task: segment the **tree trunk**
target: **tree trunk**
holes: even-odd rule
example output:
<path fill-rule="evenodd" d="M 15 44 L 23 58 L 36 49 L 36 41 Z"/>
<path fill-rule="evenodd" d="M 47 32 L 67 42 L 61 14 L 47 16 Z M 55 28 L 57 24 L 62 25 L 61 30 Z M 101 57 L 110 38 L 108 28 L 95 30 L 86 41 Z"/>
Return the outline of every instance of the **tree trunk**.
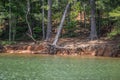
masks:
<path fill-rule="evenodd" d="M 82 25 L 82 2 L 79 0 L 80 2 L 80 16 L 79 14 L 80 18 L 80 28 Z"/>
<path fill-rule="evenodd" d="M 71 22 L 70 16 L 71 10 L 71 2 L 68 9 L 68 16 L 67 14 L 68 19 L 67 17 L 67 22 L 69 25 L 69 22 Z"/>
<path fill-rule="evenodd" d="M 51 20 L 52 13 L 52 0 L 48 0 L 48 7 L 49 5 L 48 14 L 48 19 L 47 30 L 46 41 L 49 41 L 52 33 L 52 18 Z"/>
<path fill-rule="evenodd" d="M 27 8 L 26 19 L 27 25 L 28 23 L 29 34 L 32 35 L 32 32 L 29 21 L 28 20 L 28 16 L 30 13 L 30 2 L 31 1 L 27 0 Z"/>
<path fill-rule="evenodd" d="M 45 32 L 44 19 L 44 0 L 42 0 L 42 7 L 43 5 L 42 10 L 42 29 L 43 37 L 43 41 L 45 38 Z"/>
<path fill-rule="evenodd" d="M 54 40 L 53 45 L 57 45 L 56 44 L 58 41 L 59 36 L 60 38 L 61 29 L 62 31 L 64 21 L 68 10 L 70 5 L 70 3 L 68 3 L 66 7 L 62 18 L 60 24 L 58 28 L 57 33 Z"/>
<path fill-rule="evenodd" d="M 32 30 L 29 22 L 28 17 L 30 13 L 30 0 L 27 0 L 27 7 L 26 16 L 26 20 L 28 27 L 29 34 L 28 32 L 27 34 L 32 40 L 36 42 L 36 41 L 33 36 Z"/>
<path fill-rule="evenodd" d="M 100 32 L 101 20 L 101 14 L 100 9 L 97 9 L 97 22 L 98 26 L 97 30 L 98 34 L 98 37 L 100 37 Z"/>
<path fill-rule="evenodd" d="M 86 29 L 86 4 L 84 2 L 83 6 L 84 10 L 84 26 Z"/>
<path fill-rule="evenodd" d="M 97 39 L 96 24 L 95 15 L 95 0 L 90 0 L 91 12 L 91 26 L 90 39 L 93 40 Z"/>
<path fill-rule="evenodd" d="M 16 31 L 16 16 L 14 14 L 12 17 L 12 26 L 13 24 L 12 31 L 12 40 L 15 41 Z"/>
<path fill-rule="evenodd" d="M 12 13 L 11 12 L 11 5 L 9 5 L 9 41 L 11 41 L 12 35 L 11 31 L 12 33 L 12 29 L 10 28 L 12 28 L 11 17 Z M 9 0 L 9 3 L 11 3 L 11 0 Z"/>

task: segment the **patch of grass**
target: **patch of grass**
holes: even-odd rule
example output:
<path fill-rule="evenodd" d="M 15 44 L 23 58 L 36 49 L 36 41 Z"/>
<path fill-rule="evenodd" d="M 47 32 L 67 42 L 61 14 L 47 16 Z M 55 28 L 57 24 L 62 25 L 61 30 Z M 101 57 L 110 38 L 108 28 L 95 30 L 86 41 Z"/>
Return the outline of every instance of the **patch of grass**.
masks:
<path fill-rule="evenodd" d="M 17 43 L 14 41 L 0 41 L 0 44 L 3 45 L 11 45 Z"/>

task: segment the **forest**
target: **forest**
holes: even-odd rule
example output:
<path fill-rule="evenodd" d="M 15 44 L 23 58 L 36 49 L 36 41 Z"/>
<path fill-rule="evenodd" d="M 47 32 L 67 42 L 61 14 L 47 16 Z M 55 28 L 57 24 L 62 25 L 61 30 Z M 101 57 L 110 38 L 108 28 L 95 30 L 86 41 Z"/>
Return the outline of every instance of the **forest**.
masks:
<path fill-rule="evenodd" d="M 109 56 L 119 56 L 120 46 L 120 0 L 0 0 L 0 45 L 3 46 L 9 50 L 14 49 L 12 50 L 19 50 L 18 48 L 20 44 L 21 43 L 23 47 L 26 45 L 28 45 L 26 49 L 32 49 L 33 51 L 33 46 L 34 44 L 34 49 L 36 51 L 35 46 L 43 45 L 42 47 L 46 45 L 45 43 L 47 43 L 49 51 L 49 53 L 57 53 L 57 52 L 61 53 L 65 53 L 69 54 L 73 51 L 74 54 L 77 51 L 79 55 L 80 54 L 84 54 L 84 53 L 88 54 L 90 51 L 86 52 L 88 47 L 90 48 L 93 47 L 93 44 L 98 44 L 100 45 L 95 45 L 93 49 L 90 50 L 92 51 L 91 53 L 95 52 L 96 53 L 92 55 L 99 55 L 103 56 L 105 53 L 109 53 Z M 72 48 L 75 48 L 75 51 L 68 46 L 75 45 L 78 47 L 72 46 Z M 100 51 L 102 45 L 102 50 L 101 54 L 97 53 Z M 37 49 L 41 50 L 41 46 L 37 47 Z M 65 45 L 71 49 L 66 49 Z M 82 43 L 83 43 L 85 47 L 83 49 Z M 34 52 L 36 53 L 40 53 L 42 52 Z M 109 47 L 110 49 L 105 48 Z M 107 50 L 106 52 L 104 48 Z M 76 43 L 81 43 L 79 44 Z M 96 49 L 97 46 L 97 51 Z M 112 49 L 112 54 L 111 52 Z M 63 52 L 60 51 L 65 51 Z M 17 49 L 16 48 L 17 45 Z"/>
<path fill-rule="evenodd" d="M 120 80 L 120 0 L 0 0 L 0 80 Z"/>

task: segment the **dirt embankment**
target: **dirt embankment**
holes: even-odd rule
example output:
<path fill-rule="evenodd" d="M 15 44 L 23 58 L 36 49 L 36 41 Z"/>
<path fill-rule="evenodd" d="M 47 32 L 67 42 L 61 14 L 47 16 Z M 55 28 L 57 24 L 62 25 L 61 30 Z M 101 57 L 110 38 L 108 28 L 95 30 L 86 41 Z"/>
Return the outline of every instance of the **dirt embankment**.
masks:
<path fill-rule="evenodd" d="M 22 42 L 18 44 L 3 46 L 5 47 L 0 47 L 1 52 L 8 53 L 23 53 L 27 54 L 25 53 L 38 54 L 52 54 L 67 55 L 85 55 L 100 56 L 107 56 L 116 57 L 120 57 L 120 45 L 118 44 L 119 42 L 112 41 L 98 40 L 93 41 L 85 40 L 71 39 L 67 38 L 69 39 L 61 39 L 58 45 L 61 45 L 57 47 L 55 46 L 49 46 L 47 42 L 41 42 L 38 44 L 32 43 L 28 43 Z"/>

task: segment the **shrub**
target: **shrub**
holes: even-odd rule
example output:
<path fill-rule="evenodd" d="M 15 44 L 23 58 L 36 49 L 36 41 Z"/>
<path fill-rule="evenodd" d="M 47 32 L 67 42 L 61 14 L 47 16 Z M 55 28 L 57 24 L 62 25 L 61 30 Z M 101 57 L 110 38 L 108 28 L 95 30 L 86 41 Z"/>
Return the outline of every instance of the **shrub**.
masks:
<path fill-rule="evenodd" d="M 120 34 L 120 17 L 115 24 L 114 27 L 110 33 L 108 33 L 108 38 L 114 38 L 114 36 L 116 36 Z"/>

